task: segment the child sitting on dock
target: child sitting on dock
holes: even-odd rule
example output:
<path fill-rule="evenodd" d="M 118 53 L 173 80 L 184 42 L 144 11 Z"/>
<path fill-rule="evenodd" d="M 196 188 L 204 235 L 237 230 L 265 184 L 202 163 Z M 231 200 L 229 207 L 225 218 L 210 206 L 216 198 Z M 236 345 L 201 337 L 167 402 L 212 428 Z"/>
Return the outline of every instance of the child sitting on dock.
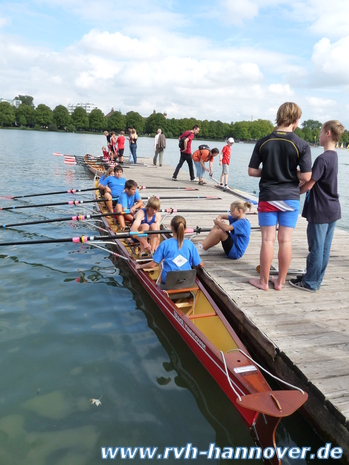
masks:
<path fill-rule="evenodd" d="M 203 255 L 207 254 L 208 249 L 216 245 L 220 242 L 228 259 L 238 259 L 242 257 L 246 250 L 250 240 L 251 226 L 245 215 L 246 210 L 252 208 L 251 202 L 245 202 L 241 200 L 237 200 L 230 205 L 230 214 L 219 215 L 214 221 L 215 225 L 203 242 L 197 245 L 197 248 L 199 255 Z M 223 220 L 228 220 L 230 224 L 228 224 Z"/>
<path fill-rule="evenodd" d="M 193 267 L 203 267 L 203 263 L 193 243 L 187 239 L 184 239 L 184 236 L 186 228 L 186 221 L 182 216 L 176 215 L 171 221 L 170 227 L 173 234 L 172 238 L 162 241 L 153 256 L 153 260 L 151 262 L 140 265 L 136 265 L 136 269 L 153 268 L 162 262 L 162 272 L 161 276 L 162 284 L 166 284 L 166 276 L 169 271 L 182 271 L 189 270 Z"/>
<path fill-rule="evenodd" d="M 104 179 L 101 178 L 98 187 L 100 191 L 104 197 L 106 205 L 110 213 L 113 213 L 113 208 L 116 204 L 121 193 L 125 187 L 126 179 L 122 177 L 123 172 L 123 168 L 118 165 L 113 168 L 109 168 L 107 172 L 108 174 L 112 169 L 112 173 L 114 170 L 114 175 L 111 174 Z"/>
<path fill-rule="evenodd" d="M 302 277 L 291 279 L 289 282 L 293 287 L 310 292 L 314 292 L 320 288 L 330 256 L 330 252 L 336 221 L 341 218 L 341 209 L 338 192 L 338 156 L 335 150 L 336 143 L 338 143 L 345 129 L 341 123 L 336 120 L 326 122 L 322 127 L 319 138 L 320 145 L 324 147 L 324 153 L 317 157 L 312 168 L 311 179 L 300 186 L 300 194 L 306 193 L 302 216 L 306 218 L 308 222 L 307 232 L 308 246 L 309 252 L 306 263 L 306 272 Z"/>
<path fill-rule="evenodd" d="M 125 188 L 120 195 L 118 201 L 116 205 L 116 212 L 120 213 L 117 218 L 121 230 L 125 230 L 125 221 L 131 222 L 136 210 L 143 207 L 143 202 L 140 195 L 137 191 L 137 183 L 133 180 L 127 180 L 125 184 Z M 124 210 L 129 210 L 129 212 L 124 214 Z"/>
<path fill-rule="evenodd" d="M 161 214 L 159 213 L 160 207 L 160 201 L 157 197 L 153 196 L 148 200 L 146 207 L 141 209 L 136 213 L 131 227 L 131 231 L 155 231 L 160 229 Z M 159 234 L 151 234 L 149 237 L 150 242 L 149 244 L 147 238 L 143 237 L 135 237 L 133 241 L 139 241 L 140 245 L 141 256 L 146 255 L 146 251 L 150 251 L 151 256 L 155 252 L 160 242 L 160 238 Z"/>

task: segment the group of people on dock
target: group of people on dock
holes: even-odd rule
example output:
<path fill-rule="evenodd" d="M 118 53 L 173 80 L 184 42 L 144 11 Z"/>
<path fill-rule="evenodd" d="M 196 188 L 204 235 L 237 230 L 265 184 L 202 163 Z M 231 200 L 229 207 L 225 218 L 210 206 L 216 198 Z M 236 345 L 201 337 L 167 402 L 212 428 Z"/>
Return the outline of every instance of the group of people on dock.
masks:
<path fill-rule="evenodd" d="M 115 131 L 107 132 L 109 131 L 104 131 L 104 135 L 106 136 L 107 143 L 107 147 L 103 146 L 102 151 L 104 159 L 107 162 L 123 164 L 124 162 L 123 155 L 124 157 L 125 141 L 126 139 L 124 131 L 121 131 L 117 137 Z M 137 142 L 138 136 L 134 128 L 128 127 L 128 135 L 127 139 L 129 142 L 130 153 L 132 157 L 135 164 L 137 164 Z"/>
<path fill-rule="evenodd" d="M 338 169 L 338 158 L 335 148 L 344 131 L 343 125 L 337 120 L 328 121 L 322 126 L 320 134 L 320 145 L 324 147 L 324 153 L 317 158 L 312 167 L 310 145 L 293 133 L 297 127 L 302 113 L 298 105 L 292 102 L 286 102 L 278 108 L 275 131 L 256 142 L 249 164 L 248 175 L 260 178 L 259 189 L 258 216 L 262 239 L 260 258 L 260 278 L 250 278 L 249 283 L 258 288 L 266 291 L 269 287 L 269 278 L 276 290 L 281 290 L 285 283 L 292 256 L 292 235 L 297 222 L 300 206 L 300 194 L 307 193 L 302 214 L 308 221 L 307 235 L 309 250 L 305 274 L 289 281 L 292 286 L 302 290 L 314 292 L 320 288 L 329 259 L 335 225 L 341 214 L 337 185 Z M 226 258 L 239 259 L 244 255 L 250 240 L 251 226 L 244 213 L 251 208 L 250 202 L 236 201 L 231 204 L 229 214 L 219 215 L 214 221 L 214 226 L 203 242 L 195 246 L 184 238 L 186 223 L 182 216 L 177 216 L 170 222 L 174 240 L 161 242 L 157 234 L 149 239 L 139 236 L 141 255 L 150 255 L 152 261 L 137 268 L 156 266 L 162 259 L 166 264 L 166 269 L 185 270 L 195 266 L 203 266 L 200 256 L 207 254 L 208 249 L 221 242 Z M 126 227 L 125 220 L 130 222 L 132 231 L 158 230 L 160 226 L 160 201 L 155 197 L 151 198 L 145 208 L 138 192 L 136 182 L 122 178 L 122 167 L 118 165 L 114 168 L 115 176 L 110 171 L 100 182 L 99 187 L 110 213 L 116 213 L 119 225 L 122 230 Z M 197 125 L 186 131 L 180 137 L 180 159 L 171 179 L 176 180 L 181 167 L 187 161 L 191 181 L 195 179 L 193 169 L 194 160 L 200 185 L 204 184 L 203 173 L 207 170 L 212 176 L 212 162 L 220 150 L 202 146 L 191 155 L 191 142 L 200 129 Z M 220 183 L 223 187 L 227 186 L 231 149 L 235 139 L 229 138 L 220 155 L 220 163 L 223 167 Z M 273 258 L 277 227 L 279 272 L 277 277 L 270 277 L 270 269 Z M 209 161 L 209 170 L 204 164 Z M 160 129 L 157 134 L 159 140 L 161 133 Z"/>

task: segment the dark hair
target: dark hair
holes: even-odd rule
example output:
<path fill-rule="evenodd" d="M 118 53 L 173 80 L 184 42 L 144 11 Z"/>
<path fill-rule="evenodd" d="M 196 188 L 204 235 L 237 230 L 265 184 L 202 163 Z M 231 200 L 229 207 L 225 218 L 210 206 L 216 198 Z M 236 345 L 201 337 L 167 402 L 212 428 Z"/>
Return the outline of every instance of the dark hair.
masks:
<path fill-rule="evenodd" d="M 127 180 L 125 184 L 125 189 L 129 189 L 133 187 L 137 187 L 137 183 L 133 180 Z"/>
<path fill-rule="evenodd" d="M 186 222 L 185 218 L 179 215 L 176 215 L 171 221 L 171 225 L 176 233 L 177 234 L 178 248 L 180 249 L 182 246 L 184 238 L 184 234 L 186 229 Z"/>
<path fill-rule="evenodd" d="M 212 154 L 217 153 L 219 153 L 219 149 L 217 148 L 213 148 L 211 151 Z"/>
<path fill-rule="evenodd" d="M 123 170 L 122 166 L 118 165 L 117 164 L 114 168 L 114 174 L 116 171 L 120 171 L 123 172 Z"/>
<path fill-rule="evenodd" d="M 198 125 L 194 125 L 192 129 L 192 130 L 199 129 L 199 126 Z"/>

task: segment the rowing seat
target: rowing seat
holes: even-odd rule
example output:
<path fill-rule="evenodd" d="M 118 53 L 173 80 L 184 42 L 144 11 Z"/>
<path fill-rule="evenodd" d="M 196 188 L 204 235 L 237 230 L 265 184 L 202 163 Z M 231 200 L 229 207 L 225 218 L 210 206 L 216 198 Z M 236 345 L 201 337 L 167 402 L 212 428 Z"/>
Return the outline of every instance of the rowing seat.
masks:
<path fill-rule="evenodd" d="M 160 288 L 164 290 L 164 291 L 171 300 L 181 300 L 191 298 L 193 299 L 193 303 L 187 301 L 185 302 L 180 302 L 176 303 L 177 308 L 192 307 L 193 312 L 195 305 L 195 296 L 194 291 L 197 291 L 199 289 L 196 283 L 196 269 L 190 269 L 192 270 L 178 271 L 171 271 L 167 273 L 166 278 L 166 284 L 160 283 Z"/>

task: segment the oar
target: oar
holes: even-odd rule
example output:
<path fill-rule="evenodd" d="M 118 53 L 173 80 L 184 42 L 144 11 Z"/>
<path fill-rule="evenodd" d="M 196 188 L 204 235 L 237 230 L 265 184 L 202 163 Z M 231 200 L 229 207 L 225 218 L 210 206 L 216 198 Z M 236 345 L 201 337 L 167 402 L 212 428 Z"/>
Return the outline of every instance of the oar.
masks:
<path fill-rule="evenodd" d="M 0 210 L 9 210 L 29 208 L 42 207 L 46 207 L 64 205 L 78 205 L 86 203 L 94 203 L 103 202 L 106 200 L 103 199 L 99 200 L 76 200 L 65 202 L 52 203 L 42 204 L 37 204 L 25 205 L 5 207 L 0 207 Z M 117 199 L 112 199 L 115 200 Z"/>
<path fill-rule="evenodd" d="M 122 212 L 107 213 L 105 214 L 85 215 L 81 215 L 83 214 L 73 216 L 57 218 L 53 219 L 39 220 L 31 222 L 26 222 L 0 225 L 0 228 L 4 228 L 4 229 L 12 227 L 23 226 L 28 226 L 38 224 L 51 223 L 55 222 L 76 221 L 85 221 L 94 218 L 98 218 L 108 216 L 122 215 L 129 214 L 131 210 L 126 210 Z"/>
<path fill-rule="evenodd" d="M 41 204 L 24 205 L 16 206 L 15 205 L 8 207 L 0 207 L 0 210 L 9 210 L 29 208 L 42 207 L 52 206 L 67 205 L 77 205 L 87 203 L 92 203 L 105 202 L 104 198 L 99 200 L 76 200 L 64 202 Z M 198 199 L 217 200 L 222 198 L 213 196 L 203 196 L 205 197 L 199 196 L 195 197 L 183 196 L 173 196 L 169 197 L 157 197 L 161 200 L 184 199 Z M 152 197 L 141 197 L 142 200 L 148 200 Z M 115 198 L 111 200 L 116 200 Z"/>
<path fill-rule="evenodd" d="M 70 189 L 63 191 L 48 192 L 44 193 L 31 194 L 14 196 L 0 196 L 1 199 L 11 199 L 15 200 L 25 198 L 41 196 L 53 195 L 64 194 L 75 194 L 81 192 L 98 190 L 98 188 L 86 188 L 84 189 Z"/>
<path fill-rule="evenodd" d="M 237 191 L 234 189 L 228 186 L 227 191 L 244 200 L 249 202 L 254 205 L 256 205 L 258 202 L 255 200 L 248 197 L 242 193 Z M 213 181 L 220 187 L 221 187 L 223 191 L 225 191 L 224 187 L 220 186 L 220 182 L 211 176 L 210 176 Z"/>
<path fill-rule="evenodd" d="M 53 239 L 48 239 L 29 241 L 17 241 L 2 243 L 0 243 L 0 246 L 28 245 L 35 244 L 62 243 L 72 242 L 75 243 L 85 243 L 93 241 L 107 241 L 131 237 L 145 237 L 151 234 L 167 234 L 173 232 L 170 230 L 163 229 L 161 230 L 155 230 L 144 232 L 137 231 L 133 231 L 125 232 L 113 235 L 101 236 L 80 236 L 67 238 Z M 208 228 L 200 228 L 196 227 L 198 228 L 192 229 L 186 228 L 186 234 L 191 234 L 204 232 L 208 232 L 212 229 Z"/>
<path fill-rule="evenodd" d="M 164 209 L 160 209 L 159 212 L 168 213 L 170 214 L 175 213 L 189 212 L 192 213 L 203 213 L 201 214 L 208 213 L 230 213 L 230 210 L 209 210 L 205 209 L 205 210 L 200 209 L 194 210 L 182 209 L 166 208 Z M 258 212 L 246 211 L 245 214 L 255 215 Z"/>

